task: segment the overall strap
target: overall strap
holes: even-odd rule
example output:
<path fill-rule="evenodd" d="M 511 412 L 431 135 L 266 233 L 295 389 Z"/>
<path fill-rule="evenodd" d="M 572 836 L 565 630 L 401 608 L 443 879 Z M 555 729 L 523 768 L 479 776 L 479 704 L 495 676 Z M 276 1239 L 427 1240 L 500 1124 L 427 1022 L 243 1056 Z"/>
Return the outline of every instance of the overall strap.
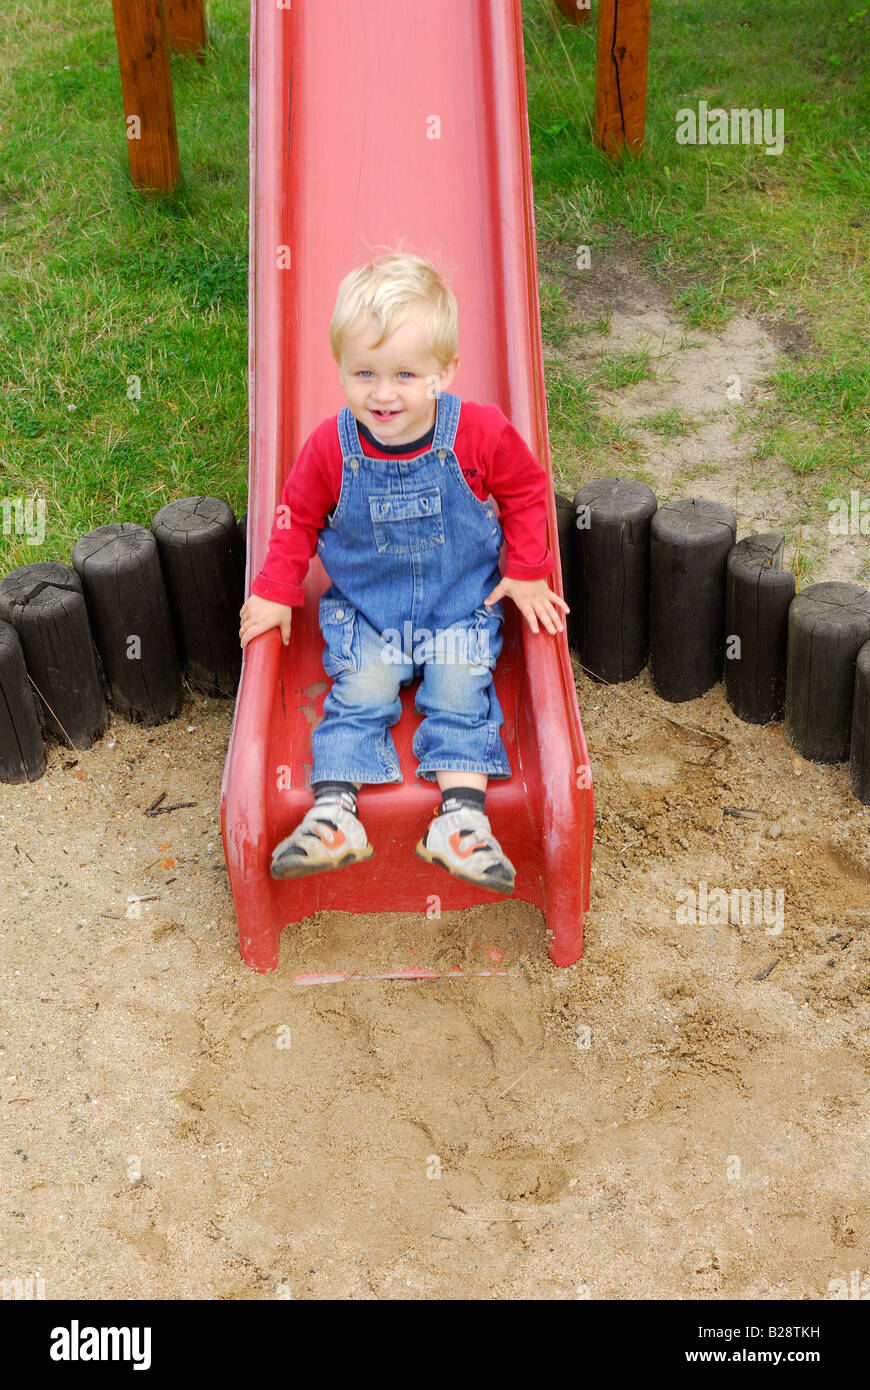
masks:
<path fill-rule="evenodd" d="M 343 460 L 350 456 L 363 454 L 360 442 L 356 419 L 349 407 L 345 406 L 340 411 L 337 418 L 339 440 L 342 451 Z"/>
<path fill-rule="evenodd" d="M 435 433 L 431 447 L 433 451 L 444 449 L 452 450 L 459 418 L 461 399 L 457 396 L 448 392 L 440 392 L 436 399 L 436 424 Z"/>

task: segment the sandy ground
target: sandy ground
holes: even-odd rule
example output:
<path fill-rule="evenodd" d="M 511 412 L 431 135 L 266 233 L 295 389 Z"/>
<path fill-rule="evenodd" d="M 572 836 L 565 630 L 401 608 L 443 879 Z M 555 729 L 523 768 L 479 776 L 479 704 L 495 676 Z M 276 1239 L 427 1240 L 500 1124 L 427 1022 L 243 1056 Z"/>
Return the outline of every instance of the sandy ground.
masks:
<path fill-rule="evenodd" d="M 845 766 L 818 767 L 795 756 L 778 725 L 755 729 L 732 716 L 720 686 L 688 705 L 667 705 L 652 693 L 647 672 L 620 688 L 591 683 L 577 668 L 577 690 L 593 766 L 597 810 L 592 909 L 583 961 L 565 972 L 549 965 L 540 913 L 514 902 L 442 917 L 325 914 L 284 932 L 279 971 L 260 977 L 242 965 L 219 837 L 219 786 L 232 708 L 189 692 L 180 718 L 153 730 L 114 719 L 102 742 L 81 754 L 50 745 L 48 773 L 31 786 L 0 786 L 3 1014 L 0 1279 L 41 1277 L 47 1298 L 828 1298 L 830 1281 L 869 1270 L 867 1092 L 870 812 L 849 795 Z M 730 402 L 710 396 L 702 418 L 689 399 L 714 369 L 759 390 L 776 346 L 760 325 L 736 322 L 704 358 L 679 353 L 687 409 L 720 438 L 724 451 L 696 494 L 727 499 L 737 470 L 753 471 L 728 443 Z M 685 921 L 687 893 L 763 889 L 783 910 L 756 922 L 729 903 L 729 920 Z M 509 976 L 295 985 L 300 972 L 373 973 L 418 964 L 441 970 L 505 969 Z M 741 531 L 769 528 L 788 505 L 775 487 L 748 499 L 741 483 Z M 688 462 L 677 438 L 655 460 L 664 493 Z M 644 382 L 618 396 L 622 412 L 669 408 Z M 661 338 L 662 293 L 647 282 L 635 309 Z M 143 814 L 160 792 L 191 805 L 153 818 Z M 618 336 L 618 274 L 609 294 Z"/>

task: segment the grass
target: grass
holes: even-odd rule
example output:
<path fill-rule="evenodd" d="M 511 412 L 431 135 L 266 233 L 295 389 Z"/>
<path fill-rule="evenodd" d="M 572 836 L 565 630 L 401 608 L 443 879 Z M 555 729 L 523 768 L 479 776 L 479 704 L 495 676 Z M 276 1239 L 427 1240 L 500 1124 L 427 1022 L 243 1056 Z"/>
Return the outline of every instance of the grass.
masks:
<path fill-rule="evenodd" d="M 648 431 L 660 435 L 665 438 L 685 437 L 692 433 L 694 428 L 691 422 L 686 420 L 679 408 L 674 407 L 664 411 L 659 411 L 652 415 L 635 419 L 635 425 Z"/>
<path fill-rule="evenodd" d="M 548 420 L 552 459 L 557 490 L 571 491 L 574 486 L 599 476 L 612 475 L 614 450 L 620 457 L 619 475 L 637 477 L 642 458 L 640 445 L 630 426 L 620 416 L 602 414 L 596 404 L 590 377 L 582 380 L 561 362 L 549 359 L 545 365 L 548 401 Z"/>
<path fill-rule="evenodd" d="M 870 191 L 870 66 L 870 5 L 859 0 L 837 0 L 815 7 L 791 0 L 765 6 L 742 0 L 724 8 L 713 0 L 658 0 L 652 8 L 645 149 L 641 156 L 612 161 L 595 148 L 591 138 L 596 25 L 573 26 L 562 21 L 549 0 L 529 0 L 523 5 L 537 234 L 542 275 L 571 264 L 577 245 L 590 245 L 592 256 L 617 243 L 639 246 L 648 271 L 673 287 L 675 305 L 689 329 L 717 330 L 736 312 L 760 316 L 783 342 L 799 341 L 805 354 L 772 376 L 773 401 L 757 420 L 758 459 L 778 459 L 800 475 L 870 482 L 866 443 L 870 410 L 870 348 L 865 324 L 870 282 L 868 235 Z M 785 142 L 781 156 L 768 155 L 758 146 L 677 145 L 676 112 L 703 99 L 711 106 L 783 109 Z"/>
<path fill-rule="evenodd" d="M 634 385 L 643 380 L 652 378 L 654 373 L 650 366 L 650 352 L 641 348 L 614 354 L 602 359 L 595 373 L 596 382 L 605 390 L 614 390 Z"/>
<path fill-rule="evenodd" d="M 870 481 L 867 465 L 867 441 L 870 424 L 870 361 L 860 361 L 860 355 L 867 345 L 860 341 L 855 344 L 857 361 L 853 365 L 843 364 L 829 357 L 797 368 L 784 368 L 774 375 L 776 394 L 773 408 L 766 413 L 766 424 L 756 453 L 759 458 L 780 457 L 799 474 L 814 473 L 823 479 L 832 474 L 845 484 L 848 475 Z"/>
<path fill-rule="evenodd" d="M 799 527 L 794 537 L 786 546 L 783 562 L 783 568 L 794 573 L 796 582 L 796 592 L 800 592 L 813 582 L 815 574 L 823 560 L 823 553 L 818 543 L 807 538 Z"/>
<path fill-rule="evenodd" d="M 0 453 L 4 464 L 0 497 L 39 495 L 46 500 L 46 535 L 41 547 L 15 535 L 0 535 L 0 573 L 40 558 L 67 558 L 81 533 L 116 518 L 148 524 L 159 507 L 179 496 L 203 493 L 226 497 L 239 514 L 245 508 L 247 476 L 247 119 L 248 13 L 241 0 L 209 0 L 211 51 L 204 66 L 188 58 L 172 58 L 173 84 L 184 184 L 169 198 L 144 198 L 130 186 L 111 7 L 98 0 L 67 0 L 50 8 L 20 0 L 0 16 L 0 112 L 0 206 L 7 226 L 0 254 L 0 301 L 4 306 L 0 347 Z"/>
<path fill-rule="evenodd" d="M 224 496 L 239 514 L 246 507 L 248 0 L 208 0 L 211 48 L 206 65 L 174 57 L 173 76 L 184 185 L 170 198 L 144 199 L 130 185 L 111 10 L 102 0 L 11 0 L 0 14 L 0 304 L 0 498 L 40 495 L 47 503 L 45 543 L 0 533 L 0 573 L 38 558 L 66 558 L 81 532 L 116 518 L 147 523 L 165 502 L 194 492 Z M 574 323 L 569 281 L 550 262 L 573 264 L 578 244 L 593 251 L 626 240 L 640 247 L 648 270 L 671 286 L 687 326 L 684 344 L 742 310 L 806 339 L 807 351 L 774 375 L 772 398 L 755 418 L 757 460 L 780 460 L 813 485 L 839 496 L 868 483 L 866 443 L 870 374 L 865 315 L 870 276 L 867 240 L 870 5 L 848 0 L 813 7 L 791 0 L 760 7 L 751 0 L 660 0 L 653 6 L 646 148 L 642 157 L 612 161 L 596 150 L 590 138 L 595 27 L 561 23 L 550 0 L 524 0 L 523 12 L 544 334 L 548 349 L 609 328 L 609 315 Z M 642 446 L 625 422 L 596 410 L 592 387 L 641 380 L 651 369 L 640 353 L 602 361 L 594 379 L 580 380 L 548 353 L 547 391 L 554 458 L 566 478 L 618 471 L 644 478 Z M 786 149 L 776 158 L 757 148 L 676 145 L 675 112 L 702 99 L 721 105 L 784 108 Z"/>

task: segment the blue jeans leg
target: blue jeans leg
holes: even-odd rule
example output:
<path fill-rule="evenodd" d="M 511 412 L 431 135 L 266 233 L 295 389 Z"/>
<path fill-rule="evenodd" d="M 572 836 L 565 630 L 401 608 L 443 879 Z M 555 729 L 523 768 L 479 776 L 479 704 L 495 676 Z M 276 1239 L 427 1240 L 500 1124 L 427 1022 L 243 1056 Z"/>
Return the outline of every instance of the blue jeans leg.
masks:
<path fill-rule="evenodd" d="M 312 734 L 313 771 L 311 781 L 338 780 L 372 784 L 401 782 L 401 770 L 390 728 L 399 721 L 402 709 L 399 694 L 400 680 L 409 673 L 409 663 L 383 659 L 396 657 L 395 649 L 386 648 L 378 633 L 351 605 L 341 605 L 343 625 L 323 621 L 324 611 L 321 607 L 321 628 L 328 647 L 323 657 L 325 673 L 333 676 L 333 685 L 324 700 L 323 719 Z M 348 628 L 348 611 L 352 616 L 352 628 Z"/>
<path fill-rule="evenodd" d="M 465 771 L 482 773 L 494 778 L 510 779 L 511 771 L 501 735 L 503 716 L 494 688 L 492 671 L 488 666 L 462 661 L 441 661 L 434 659 L 424 663 L 422 681 L 417 693 L 416 709 L 425 716 L 414 737 L 413 750 L 419 760 L 418 777 L 433 781 L 436 771 Z"/>

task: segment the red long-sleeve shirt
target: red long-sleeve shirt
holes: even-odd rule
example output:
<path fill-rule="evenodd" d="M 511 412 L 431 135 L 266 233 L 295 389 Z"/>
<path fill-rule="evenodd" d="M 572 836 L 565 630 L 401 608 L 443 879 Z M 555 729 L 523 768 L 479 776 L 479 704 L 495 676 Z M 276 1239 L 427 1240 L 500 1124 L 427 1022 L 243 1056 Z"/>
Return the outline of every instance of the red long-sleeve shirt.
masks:
<path fill-rule="evenodd" d="M 540 463 L 499 407 L 462 401 L 453 449 L 469 487 L 484 502 L 490 494 L 497 501 L 506 547 L 505 577 L 531 581 L 548 576 L 556 566 L 546 540 L 546 475 Z M 277 513 L 264 565 L 252 584 L 251 592 L 265 599 L 298 607 L 304 603 L 303 583 L 319 534 L 339 499 L 342 483 L 342 455 L 336 415 L 322 422 L 307 439 L 282 489 L 281 508 Z M 403 446 L 381 445 L 362 422 L 356 422 L 364 455 L 374 458 L 412 457 L 431 448 L 435 425 L 419 439 Z"/>

